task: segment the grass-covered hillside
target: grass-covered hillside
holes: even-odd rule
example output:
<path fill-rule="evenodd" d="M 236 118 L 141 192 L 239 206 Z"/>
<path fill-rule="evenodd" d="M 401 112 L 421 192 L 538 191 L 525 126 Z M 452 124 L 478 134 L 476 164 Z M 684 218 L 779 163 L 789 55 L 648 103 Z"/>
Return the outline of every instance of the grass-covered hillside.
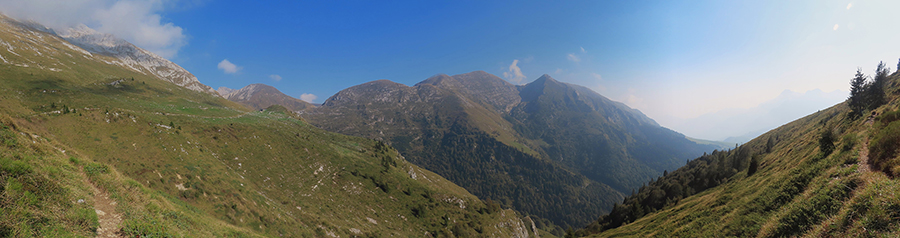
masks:
<path fill-rule="evenodd" d="M 0 141 L 0 236 L 31 237 L 93 236 L 164 237 L 316 237 L 455 236 L 528 237 L 538 233 L 530 219 L 495 205 L 488 205 L 458 186 L 433 173 L 409 163 L 392 148 L 374 140 L 331 133 L 311 126 L 286 110 L 255 111 L 212 95 L 194 91 L 106 62 L 107 56 L 86 54 L 50 33 L 36 31 L 7 18 L 0 20 L 0 43 L 10 46 L 0 49 Z"/>
<path fill-rule="evenodd" d="M 893 177 L 900 140 L 896 139 L 900 105 L 900 74 L 888 75 L 886 69 L 880 68 L 873 80 L 848 101 L 820 111 L 777 128 L 737 148 L 713 153 L 688 162 L 686 166 L 650 182 L 614 208 L 612 212 L 576 234 L 604 237 L 804 237 L 896 237 L 900 222 L 900 196 L 896 192 L 900 187 L 900 182 Z M 851 107 L 849 102 L 856 100 L 866 101 L 859 107 Z"/>

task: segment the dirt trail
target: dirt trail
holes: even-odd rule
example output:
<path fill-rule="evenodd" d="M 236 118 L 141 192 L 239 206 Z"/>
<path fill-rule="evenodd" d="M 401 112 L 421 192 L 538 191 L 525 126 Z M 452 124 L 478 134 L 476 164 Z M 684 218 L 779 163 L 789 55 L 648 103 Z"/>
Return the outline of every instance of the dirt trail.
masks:
<path fill-rule="evenodd" d="M 858 161 L 859 172 L 864 173 L 873 171 L 872 166 L 869 162 L 869 158 L 868 153 L 869 155 L 868 144 L 868 138 L 866 138 L 862 145 L 862 149 L 860 149 Z"/>
<path fill-rule="evenodd" d="M 121 224 L 122 220 L 121 214 L 116 212 L 116 208 L 117 202 L 109 198 L 109 194 L 99 189 L 93 184 L 87 181 L 92 187 L 94 195 L 94 208 L 97 215 L 100 227 L 97 230 L 97 237 L 107 238 L 124 237 L 116 233 L 120 230 L 119 225 Z"/>
<path fill-rule="evenodd" d="M 870 138 L 866 137 L 863 143 L 859 153 L 858 163 L 859 171 L 863 173 L 875 171 L 872 166 L 869 162 L 869 153 L 868 144 Z M 875 114 L 869 116 L 864 124 L 869 127 L 873 124 L 876 116 Z"/>

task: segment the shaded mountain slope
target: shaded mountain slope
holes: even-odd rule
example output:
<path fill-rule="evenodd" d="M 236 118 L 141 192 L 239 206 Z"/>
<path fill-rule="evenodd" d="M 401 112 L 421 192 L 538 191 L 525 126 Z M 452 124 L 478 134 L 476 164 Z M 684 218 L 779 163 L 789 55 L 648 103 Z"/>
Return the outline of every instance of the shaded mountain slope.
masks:
<path fill-rule="evenodd" d="M 507 118 L 515 125 L 515 129 L 529 141 L 530 147 L 540 150 L 546 157 L 572 168 L 592 179 L 608 184 L 623 192 L 639 186 L 648 179 L 661 173 L 665 170 L 672 170 L 683 164 L 684 160 L 715 149 L 711 146 L 698 144 L 687 139 L 681 134 L 660 126 L 654 121 L 638 111 L 630 108 L 621 103 L 612 101 L 584 87 L 558 82 L 546 74 L 535 81 L 520 88 L 522 102 L 512 109 Z"/>
<path fill-rule="evenodd" d="M 363 135 L 389 142 L 401 151 L 408 160 L 444 176 L 471 191 L 478 196 L 527 213 L 550 219 L 559 224 L 579 224 L 573 217 L 583 217 L 592 212 L 606 212 L 600 204 L 609 204 L 622 198 L 622 194 L 605 185 L 599 184 L 550 162 L 498 141 L 493 135 L 481 130 L 478 126 L 491 126 L 500 129 L 504 121 L 492 111 L 465 97 L 458 96 L 456 92 L 425 83 L 411 87 L 385 80 L 380 80 L 352 87 L 335 94 L 320 107 L 302 116 L 324 129 L 352 135 Z"/>
<path fill-rule="evenodd" d="M 436 75 L 411 87 L 385 80 L 374 81 L 349 88 L 334 95 L 320 107 L 305 112 L 304 117 L 317 126 L 330 131 L 382 140 L 394 146 L 412 162 L 442 175 L 468 189 L 477 195 L 530 214 L 538 215 L 562 226 L 579 226 L 593 219 L 583 215 L 593 211 L 604 212 L 627 191 L 667 169 L 677 168 L 684 160 L 712 150 L 712 146 L 698 144 L 686 139 L 683 135 L 661 127 L 638 111 L 607 99 L 583 87 L 557 82 L 547 75 L 525 86 L 516 86 L 488 73 L 478 71 L 459 75 Z"/>

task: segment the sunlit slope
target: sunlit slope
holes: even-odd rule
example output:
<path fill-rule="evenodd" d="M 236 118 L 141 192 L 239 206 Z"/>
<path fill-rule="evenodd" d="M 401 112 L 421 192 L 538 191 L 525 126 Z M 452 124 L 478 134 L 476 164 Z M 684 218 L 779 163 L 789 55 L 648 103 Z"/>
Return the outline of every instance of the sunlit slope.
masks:
<path fill-rule="evenodd" d="M 896 142 L 884 142 L 897 122 L 898 96 L 898 74 L 894 73 L 884 86 L 888 103 L 872 110 L 866 110 L 862 116 L 852 116 L 846 102 L 838 104 L 775 129 L 735 149 L 691 161 L 688 165 L 657 180 L 625 200 L 625 205 L 618 205 L 611 215 L 602 217 L 598 222 L 579 232 L 582 236 L 605 228 L 612 228 L 594 236 L 605 237 L 646 236 L 669 237 L 782 237 L 786 236 L 827 237 L 869 236 L 896 237 L 900 222 L 896 219 L 900 214 L 900 196 L 896 192 L 900 183 L 886 175 L 879 166 L 872 166 L 874 158 L 868 153 L 876 148 L 872 143 L 896 150 L 900 144 Z M 833 134 L 833 152 L 827 150 L 828 140 L 821 140 L 829 129 Z M 707 190 L 692 195 L 693 187 L 713 186 Z M 625 221 L 620 228 L 613 223 Z M 680 200 L 682 194 L 691 195 Z M 758 169 L 752 169 L 757 161 Z"/>
<path fill-rule="evenodd" d="M 31 65 L 0 63 L 0 116 L 10 118 L 3 123 L 17 139 L 17 144 L 3 148 L 3 209 L 10 209 L 0 227 L 0 232 L 15 235 L 53 236 L 70 232 L 82 236 L 93 236 L 99 225 L 90 214 L 98 204 L 91 198 L 98 193 L 108 194 L 121 221 L 115 230 L 131 236 L 286 236 L 290 237 L 355 236 L 412 236 L 437 235 L 523 237 L 535 234 L 530 221 L 513 211 L 486 205 L 468 192 L 437 175 L 407 162 L 394 149 L 372 140 L 335 134 L 312 127 L 284 110 L 257 112 L 215 96 L 186 89 L 150 76 L 86 57 L 54 36 L 43 32 L 28 32 L 43 41 L 11 41 L 16 54 L 0 53 L 7 61 L 32 62 Z M 33 177 L 57 187 L 61 192 L 50 193 L 28 186 Z M 38 53 L 42 46 L 53 50 L 54 54 Z M 31 143 L 46 145 L 38 149 L 28 149 Z M 58 70 L 49 70 L 50 65 L 66 65 Z M 71 221 L 54 216 L 76 216 Z M 91 183 L 100 190 L 92 192 Z M 23 163 L 31 169 L 19 169 Z"/>

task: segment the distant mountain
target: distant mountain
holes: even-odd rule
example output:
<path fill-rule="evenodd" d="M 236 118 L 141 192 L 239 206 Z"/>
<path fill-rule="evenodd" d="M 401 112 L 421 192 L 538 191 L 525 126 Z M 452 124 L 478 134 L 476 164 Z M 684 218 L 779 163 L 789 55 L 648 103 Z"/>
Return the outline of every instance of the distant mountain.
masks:
<path fill-rule="evenodd" d="M 312 104 L 289 96 L 271 86 L 263 84 L 252 84 L 237 90 L 224 87 L 220 87 L 217 92 L 223 97 L 231 101 L 237 102 L 248 106 L 254 109 L 258 110 L 267 108 L 273 105 L 280 105 L 292 111 L 299 111 L 315 107 Z"/>
<path fill-rule="evenodd" d="M 192 90 L 163 79 L 156 74 L 121 63 L 118 58 L 90 52 L 32 24 L 25 24 L 0 14 L 0 104 L 0 237 L 524 237 L 537 237 L 542 232 L 531 218 L 479 199 L 464 189 L 436 174 L 408 162 L 394 149 L 382 142 L 324 131 L 309 124 L 279 106 L 256 112 L 207 90 Z"/>
<path fill-rule="evenodd" d="M 220 87 L 216 90 L 223 98 L 227 98 L 227 95 L 232 93 L 238 90 L 234 89 L 233 89 L 225 87 Z"/>
<path fill-rule="evenodd" d="M 815 89 L 804 92 L 796 92 L 789 90 L 785 90 L 776 97 L 757 106 L 745 109 L 733 108 L 706 114 L 690 119 L 673 119 L 668 126 L 690 136 L 712 140 L 717 140 L 733 142 L 743 143 L 779 126 L 828 107 L 846 99 L 848 95 L 847 91 L 836 90 L 829 92 L 825 92 L 819 89 Z"/>
<path fill-rule="evenodd" d="M 562 226 L 580 226 L 596 218 L 584 214 L 605 212 L 624 195 L 648 179 L 683 164 L 685 160 L 714 149 L 713 145 L 701 145 L 688 140 L 683 135 L 662 127 L 639 111 L 610 100 L 584 87 L 559 82 L 546 75 L 525 86 L 515 86 L 498 77 L 482 71 L 456 75 L 436 75 L 411 87 L 386 80 L 370 82 L 343 90 L 326 100 L 322 106 L 305 112 L 304 117 L 313 124 L 327 130 L 386 141 L 398 149 L 410 161 L 444 176 L 484 199 L 491 199 L 507 206 L 548 219 Z"/>
<path fill-rule="evenodd" d="M 706 151 L 712 151 L 715 147 L 688 140 L 684 135 L 660 126 L 654 121 L 639 111 L 619 102 L 612 101 L 587 88 L 581 86 L 558 82 L 548 75 L 544 75 L 533 82 L 519 87 L 522 100 L 506 117 L 528 143 L 529 147 L 540 151 L 543 155 L 595 180 L 609 185 L 624 193 L 641 185 L 645 180 L 657 176 L 666 170 L 672 170 L 682 165 L 686 159 L 699 155 Z"/>

